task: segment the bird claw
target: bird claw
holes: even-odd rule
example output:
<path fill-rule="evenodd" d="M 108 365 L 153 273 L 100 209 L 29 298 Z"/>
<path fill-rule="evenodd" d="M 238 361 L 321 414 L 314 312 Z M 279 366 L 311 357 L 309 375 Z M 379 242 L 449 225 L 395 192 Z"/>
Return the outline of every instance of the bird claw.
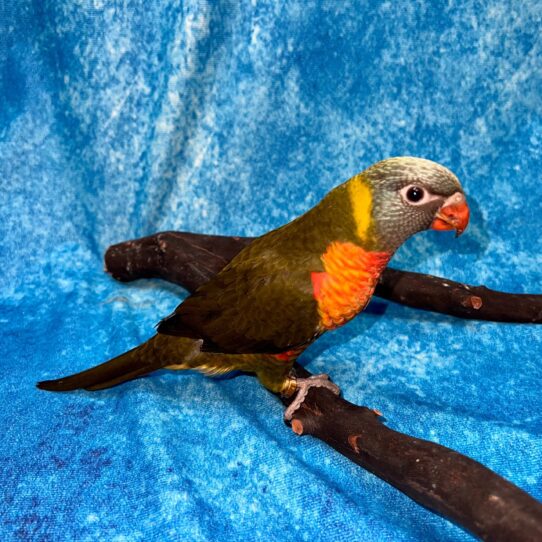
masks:
<path fill-rule="evenodd" d="M 303 403 L 311 387 L 324 387 L 330 390 L 336 395 L 340 395 L 340 388 L 335 384 L 329 380 L 329 376 L 326 374 L 320 374 L 305 378 L 300 378 L 296 379 L 296 395 L 294 400 L 288 407 L 284 413 L 284 421 L 291 421 L 293 415 Z"/>

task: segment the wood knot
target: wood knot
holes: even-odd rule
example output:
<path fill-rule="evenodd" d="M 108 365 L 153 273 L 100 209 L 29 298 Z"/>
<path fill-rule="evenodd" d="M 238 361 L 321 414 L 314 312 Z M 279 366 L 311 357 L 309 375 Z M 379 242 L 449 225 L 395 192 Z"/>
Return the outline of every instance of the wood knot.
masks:
<path fill-rule="evenodd" d="M 362 436 L 360 435 L 350 435 L 348 438 L 348 442 L 350 446 L 354 451 L 355 453 L 359 454 L 360 450 L 358 446 L 358 439 Z"/>
<path fill-rule="evenodd" d="M 291 423 L 291 427 L 294 433 L 298 435 L 302 435 L 304 430 L 303 423 L 298 419 L 293 419 Z"/>
<path fill-rule="evenodd" d="M 460 303 L 464 308 L 478 310 L 483 306 L 483 301 L 481 297 L 472 295 L 469 295 L 465 297 L 460 301 Z"/>

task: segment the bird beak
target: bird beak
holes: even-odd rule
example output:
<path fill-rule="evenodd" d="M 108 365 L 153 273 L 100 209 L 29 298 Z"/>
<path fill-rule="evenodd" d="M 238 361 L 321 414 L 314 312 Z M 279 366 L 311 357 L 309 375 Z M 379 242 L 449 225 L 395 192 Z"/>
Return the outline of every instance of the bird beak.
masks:
<path fill-rule="evenodd" d="M 468 225 L 470 212 L 469 208 L 466 202 L 465 197 L 462 193 L 457 192 L 446 200 L 436 214 L 431 226 L 431 229 L 443 231 L 444 230 L 456 230 L 456 237 L 462 234 Z"/>

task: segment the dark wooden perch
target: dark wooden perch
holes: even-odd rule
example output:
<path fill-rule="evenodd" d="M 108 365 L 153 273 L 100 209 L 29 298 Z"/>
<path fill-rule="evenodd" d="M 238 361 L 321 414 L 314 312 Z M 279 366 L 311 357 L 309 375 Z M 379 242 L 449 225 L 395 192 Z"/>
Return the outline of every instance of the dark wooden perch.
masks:
<path fill-rule="evenodd" d="M 144 278 L 159 278 L 175 283 L 192 290 L 216 273 L 244 247 L 251 242 L 253 238 L 217 236 L 179 232 L 164 232 L 147 237 L 114 245 L 108 249 L 105 256 L 106 270 L 117 280 L 128 281 Z M 437 312 L 463 318 L 518 323 L 542 323 L 542 295 L 504 293 L 489 289 L 484 286 L 472 286 L 424 274 L 397 270 L 387 267 L 374 294 L 379 297 L 415 308 Z"/>
<path fill-rule="evenodd" d="M 481 464 L 448 448 L 389 429 L 381 423 L 379 413 L 353 404 L 322 388 L 311 388 L 305 401 L 292 420 L 292 429 L 299 435 L 311 435 L 322 440 L 359 465 L 369 470 L 427 508 L 452 520 L 483 540 L 510 542 L 521 541 L 542 542 L 542 504 L 514 485 Z M 189 233 L 165 232 L 148 237 L 111 246 L 105 255 L 106 269 L 116 279 L 126 281 L 154 277 L 161 278 L 180 285 L 192 291 L 212 277 L 252 239 L 245 238 L 201 235 Z M 376 292 L 381 297 L 411 306 L 467 318 L 515 322 L 542 322 L 542 296 L 507 294 L 480 287 L 474 287 L 426 275 L 387 269 Z M 295 370 L 299 376 L 311 376 L 304 368 L 296 365 Z"/>

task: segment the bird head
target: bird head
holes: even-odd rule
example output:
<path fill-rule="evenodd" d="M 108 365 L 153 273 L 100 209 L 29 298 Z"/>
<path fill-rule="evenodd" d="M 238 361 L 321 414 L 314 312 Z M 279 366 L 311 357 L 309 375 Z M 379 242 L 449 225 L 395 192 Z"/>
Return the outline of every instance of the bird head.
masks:
<path fill-rule="evenodd" d="M 352 184 L 349 190 L 355 218 L 370 214 L 370 233 L 379 249 L 394 251 L 413 234 L 427 229 L 444 230 L 455 230 L 457 235 L 461 234 L 468 225 L 469 211 L 463 190 L 457 178 L 449 169 L 429 160 L 410 157 L 398 157 L 384 160 L 375 164 L 360 174 L 358 184 Z M 369 230 L 368 225 L 357 220 L 358 228 Z M 362 209 L 367 203 L 370 199 L 370 209 Z"/>

